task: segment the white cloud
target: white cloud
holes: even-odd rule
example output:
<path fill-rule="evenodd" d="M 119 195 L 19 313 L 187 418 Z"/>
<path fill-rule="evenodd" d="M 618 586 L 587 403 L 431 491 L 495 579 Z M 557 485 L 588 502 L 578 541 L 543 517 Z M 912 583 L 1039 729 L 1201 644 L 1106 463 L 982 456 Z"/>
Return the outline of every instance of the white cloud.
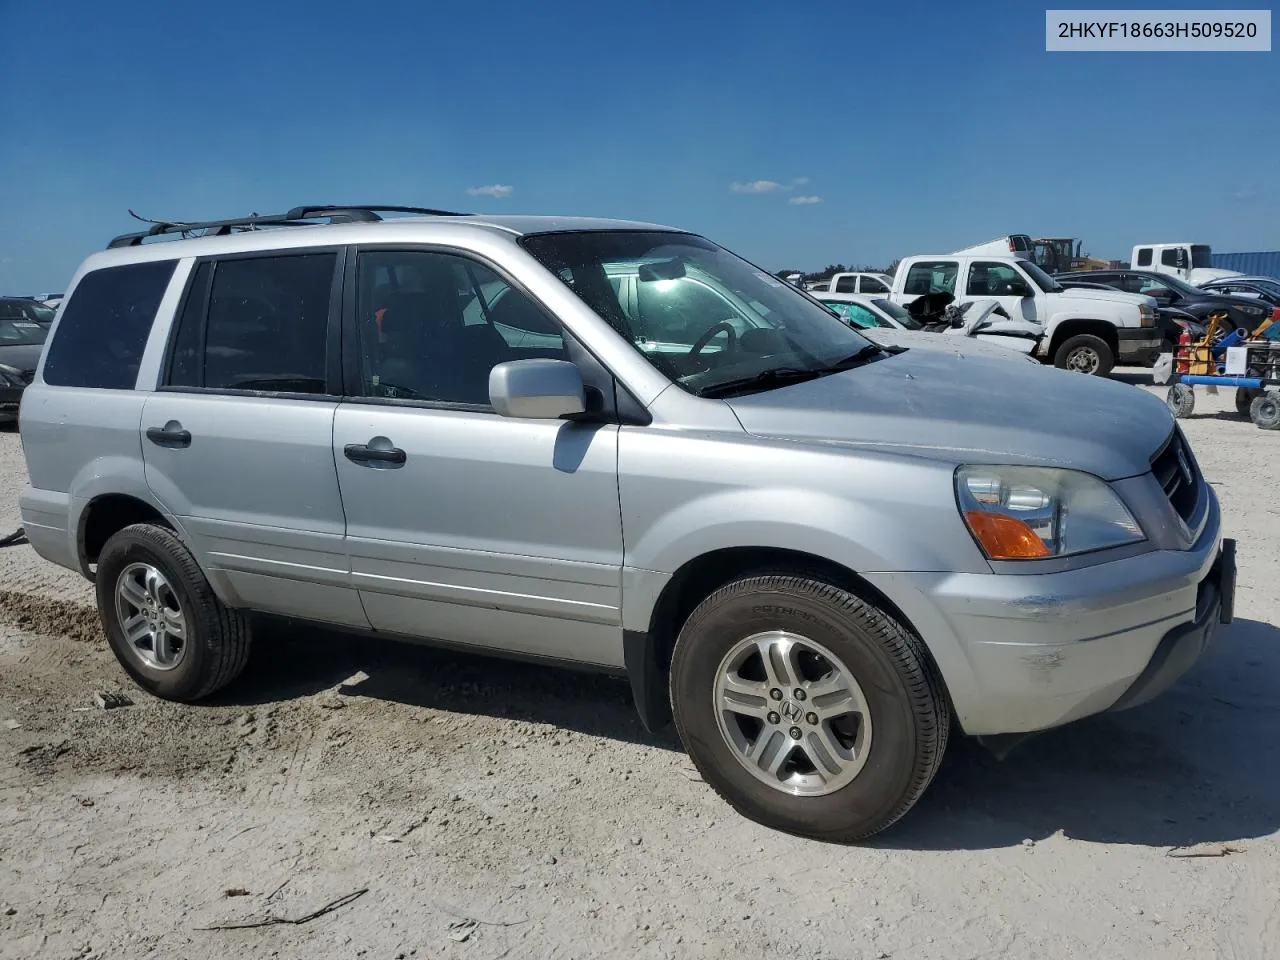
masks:
<path fill-rule="evenodd" d="M 823 200 L 820 196 L 812 195 L 799 195 L 789 198 L 789 204 L 794 205 L 808 205 L 821 203 Z"/>
<path fill-rule="evenodd" d="M 734 182 L 730 187 L 731 192 L 741 194 L 763 194 L 773 192 L 782 188 L 781 184 L 774 181 L 762 179 L 748 182 Z"/>
<path fill-rule="evenodd" d="M 475 196 L 484 196 L 496 199 L 505 198 L 514 192 L 514 186 L 503 184 L 494 184 L 490 185 L 470 188 L 467 191 L 468 195 Z"/>

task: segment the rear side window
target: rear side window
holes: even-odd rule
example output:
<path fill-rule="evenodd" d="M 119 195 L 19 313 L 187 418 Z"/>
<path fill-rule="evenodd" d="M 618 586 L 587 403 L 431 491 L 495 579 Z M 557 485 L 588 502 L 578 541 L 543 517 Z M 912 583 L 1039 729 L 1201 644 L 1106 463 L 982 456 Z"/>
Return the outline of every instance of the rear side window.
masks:
<path fill-rule="evenodd" d="M 1141 267 L 1150 266 L 1152 263 L 1152 248 L 1139 248 L 1137 256 L 1137 260 L 1135 265 Z"/>
<path fill-rule="evenodd" d="M 919 262 L 912 265 L 909 270 L 904 285 L 904 295 L 922 295 L 945 292 L 954 294 L 958 269 L 957 261 L 942 261 L 940 262 Z"/>
<path fill-rule="evenodd" d="M 850 276 L 838 278 L 835 292 L 850 293 L 856 292 L 857 278 Z"/>
<path fill-rule="evenodd" d="M 194 388 L 312 394 L 327 394 L 327 349 L 330 306 L 337 256 L 334 252 L 231 259 L 200 264 L 193 277 L 175 334 L 167 386 Z"/>
<path fill-rule="evenodd" d="M 1161 252 L 1161 263 L 1165 266 L 1178 267 L 1179 265 L 1181 250 L 1177 248 L 1166 249 Z"/>
<path fill-rule="evenodd" d="M 88 273 L 80 280 L 64 310 L 56 335 L 48 347 L 44 364 L 44 381 L 50 385 L 110 389 L 133 389 L 148 336 L 160 302 L 176 267 L 176 260 L 163 260 L 101 269 Z"/>

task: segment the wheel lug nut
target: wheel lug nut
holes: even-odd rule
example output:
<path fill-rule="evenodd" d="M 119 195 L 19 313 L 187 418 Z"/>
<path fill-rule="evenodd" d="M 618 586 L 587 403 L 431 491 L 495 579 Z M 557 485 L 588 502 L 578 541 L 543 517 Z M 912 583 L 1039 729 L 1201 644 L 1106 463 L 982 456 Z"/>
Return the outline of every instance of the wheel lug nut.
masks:
<path fill-rule="evenodd" d="M 802 731 L 798 726 L 794 726 L 790 728 L 789 734 L 792 738 L 797 740 L 802 737 Z"/>
<path fill-rule="evenodd" d="M 809 712 L 806 716 L 806 722 L 811 725 L 816 725 L 818 722 L 818 718 L 817 714 L 813 712 Z"/>
<path fill-rule="evenodd" d="M 781 718 L 778 712 L 770 711 L 767 716 L 768 723 L 775 725 L 780 724 Z"/>
<path fill-rule="evenodd" d="M 795 688 L 793 695 L 795 700 L 800 701 L 804 701 L 807 695 L 804 689 L 800 688 Z"/>
<path fill-rule="evenodd" d="M 779 689 L 775 688 L 770 690 L 770 698 L 776 701 L 780 701 L 783 697 L 783 692 Z"/>

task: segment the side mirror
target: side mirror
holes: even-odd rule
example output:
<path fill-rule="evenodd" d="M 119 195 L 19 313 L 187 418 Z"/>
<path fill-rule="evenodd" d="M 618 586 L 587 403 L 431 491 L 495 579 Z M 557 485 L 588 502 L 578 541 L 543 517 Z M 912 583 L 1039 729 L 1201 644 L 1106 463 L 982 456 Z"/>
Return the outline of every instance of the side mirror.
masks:
<path fill-rule="evenodd" d="M 1020 280 L 1014 280 L 1009 283 L 1008 287 L 1010 295 L 1021 297 L 1031 297 L 1033 293 L 1029 285 Z"/>
<path fill-rule="evenodd" d="M 491 405 L 499 415 L 512 418 L 552 420 L 586 412 L 585 388 L 581 373 L 576 364 L 561 360 L 536 358 L 501 363 L 492 368 L 489 377 L 489 392 Z"/>

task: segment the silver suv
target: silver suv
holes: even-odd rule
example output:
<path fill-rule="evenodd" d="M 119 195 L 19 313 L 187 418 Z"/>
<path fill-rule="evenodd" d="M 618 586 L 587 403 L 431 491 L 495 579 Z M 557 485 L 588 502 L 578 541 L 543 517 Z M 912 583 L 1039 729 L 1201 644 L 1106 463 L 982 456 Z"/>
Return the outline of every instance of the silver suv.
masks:
<path fill-rule="evenodd" d="M 1234 542 L 1221 539 L 1218 501 L 1163 402 L 1130 386 L 997 360 L 875 346 L 806 294 L 695 234 L 644 224 L 597 220 L 463 216 L 402 208 L 324 207 L 217 223 L 163 225 L 118 239 L 79 268 L 20 412 L 30 482 L 20 501 L 27 538 L 42 556 L 93 579 L 109 644 L 134 681 L 161 698 L 196 701 L 232 681 L 247 661 L 252 611 L 304 618 L 349 629 L 576 664 L 626 675 L 644 724 L 655 730 L 671 719 L 704 778 L 744 816 L 798 834 L 847 841 L 882 831 L 913 806 L 938 769 L 952 726 L 971 736 L 1026 733 L 1150 699 L 1188 669 L 1233 609 Z"/>

